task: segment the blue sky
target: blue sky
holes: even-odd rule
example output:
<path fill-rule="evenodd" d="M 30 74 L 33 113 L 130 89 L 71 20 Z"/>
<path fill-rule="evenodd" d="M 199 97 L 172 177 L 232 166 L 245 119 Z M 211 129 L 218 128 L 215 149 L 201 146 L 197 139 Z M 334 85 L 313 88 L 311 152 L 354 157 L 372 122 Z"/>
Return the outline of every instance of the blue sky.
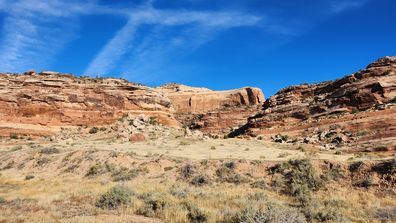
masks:
<path fill-rule="evenodd" d="M 0 45 L 0 72 L 21 72 L 33 69 L 37 71 L 51 70 L 80 75 L 122 77 L 132 81 L 152 86 L 173 82 L 196 86 L 203 86 L 218 90 L 252 86 L 260 87 L 268 97 L 286 86 L 308 82 L 309 83 L 334 79 L 358 70 L 380 57 L 388 55 L 396 55 L 396 1 L 392 0 L 147 0 L 141 1 L 121 0 L 0 0 L 0 22 L 1 26 Z"/>

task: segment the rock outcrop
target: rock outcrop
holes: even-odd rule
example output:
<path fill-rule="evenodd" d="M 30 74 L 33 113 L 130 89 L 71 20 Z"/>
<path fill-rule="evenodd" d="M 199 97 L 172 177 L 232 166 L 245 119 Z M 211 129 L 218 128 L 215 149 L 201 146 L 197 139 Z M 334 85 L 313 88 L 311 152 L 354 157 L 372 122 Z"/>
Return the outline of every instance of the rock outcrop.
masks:
<path fill-rule="evenodd" d="M 49 135 L 66 126 L 97 126 L 109 124 L 126 114 L 144 115 L 155 118 L 159 122 L 167 126 L 180 127 L 180 123 L 173 118 L 173 109 L 170 100 L 154 89 L 129 82 L 121 79 L 105 78 L 86 78 L 52 72 L 43 72 L 38 74 L 32 71 L 23 75 L 5 74 L 0 74 L 0 135 L 18 134 L 35 135 Z"/>
<path fill-rule="evenodd" d="M 175 109 L 175 117 L 186 126 L 192 129 L 196 129 L 205 133 L 218 134 L 224 134 L 233 130 L 233 128 L 237 128 L 246 123 L 247 118 L 257 113 L 264 100 L 264 96 L 261 90 L 257 88 L 246 87 L 239 89 L 224 91 L 213 91 L 206 88 L 197 88 L 176 84 L 170 84 L 156 88 L 170 99 L 170 100 Z"/>
<path fill-rule="evenodd" d="M 305 138 L 305 141 L 310 141 L 313 136 L 322 139 L 316 140 L 327 143 L 332 142 L 338 144 L 342 142 L 349 143 L 358 142 L 358 144 L 379 139 L 386 143 L 395 142 L 396 130 L 396 57 L 385 57 L 371 64 L 367 68 L 337 80 L 317 84 L 292 86 L 281 90 L 275 95 L 265 101 L 262 111 L 250 119 L 246 125 L 231 134 L 233 136 L 241 134 L 268 137 L 280 134 L 291 136 L 295 138 Z"/>

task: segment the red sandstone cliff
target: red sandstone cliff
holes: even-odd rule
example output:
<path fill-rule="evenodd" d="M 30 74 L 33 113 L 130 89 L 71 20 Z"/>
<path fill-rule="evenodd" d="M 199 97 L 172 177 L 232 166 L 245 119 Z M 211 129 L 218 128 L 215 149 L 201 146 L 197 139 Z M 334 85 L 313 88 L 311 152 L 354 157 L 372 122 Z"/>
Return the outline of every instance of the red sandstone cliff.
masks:
<path fill-rule="evenodd" d="M 380 139 L 384 142 L 390 143 L 395 142 L 396 132 L 396 57 L 385 57 L 371 64 L 367 68 L 337 80 L 317 84 L 292 86 L 281 90 L 275 95 L 271 97 L 264 103 L 262 111 L 250 119 L 246 125 L 231 135 L 246 134 L 253 135 L 272 136 L 276 134 L 282 134 L 297 137 L 308 137 L 304 140 L 310 141 L 315 134 L 319 135 L 318 140 L 324 142 L 337 142 L 336 137 L 341 137 L 338 141 L 363 143 L 372 140 Z"/>
<path fill-rule="evenodd" d="M 67 126 L 81 126 L 85 125 L 89 126 L 110 124 L 126 113 L 135 114 L 144 114 L 150 117 L 154 117 L 160 122 L 166 125 L 177 127 L 181 124 L 173 118 L 173 110 L 170 100 L 158 92 L 151 88 L 131 83 L 127 81 L 119 79 L 103 78 L 81 78 L 70 75 L 51 72 L 46 72 L 38 74 L 29 71 L 26 75 L 22 75 L 0 74 L 0 135 L 7 135 L 11 133 L 18 133 L 30 135 L 46 135 L 51 134 L 60 127 Z"/>
<path fill-rule="evenodd" d="M 247 118 L 253 115 L 259 111 L 259 106 L 261 106 L 264 101 L 264 96 L 261 90 L 257 88 L 246 87 L 239 89 L 224 91 L 213 91 L 206 88 L 196 88 L 183 85 L 174 84 L 170 84 L 157 88 L 157 89 L 169 98 L 175 109 L 175 115 L 177 119 L 185 125 L 193 129 L 197 129 L 206 133 L 221 134 L 225 134 L 242 125 L 247 122 Z"/>

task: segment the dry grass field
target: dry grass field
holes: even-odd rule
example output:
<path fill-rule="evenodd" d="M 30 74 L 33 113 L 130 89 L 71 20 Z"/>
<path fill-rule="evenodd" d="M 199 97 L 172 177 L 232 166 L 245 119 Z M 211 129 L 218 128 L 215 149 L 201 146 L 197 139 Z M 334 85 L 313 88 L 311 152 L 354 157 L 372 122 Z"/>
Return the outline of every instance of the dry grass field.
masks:
<path fill-rule="evenodd" d="M 165 137 L 160 137 L 134 143 L 108 139 L 90 135 L 78 140 L 37 140 L 27 143 L 23 140 L 4 140 L 0 148 L 0 223 L 13 222 L 217 222 L 222 223 L 245 222 L 251 223 L 262 222 L 391 222 L 396 220 L 395 161 L 391 154 L 352 154 L 334 151 L 324 151 L 313 146 L 290 144 L 281 144 L 252 139 L 222 139 L 183 137 L 176 134 Z"/>

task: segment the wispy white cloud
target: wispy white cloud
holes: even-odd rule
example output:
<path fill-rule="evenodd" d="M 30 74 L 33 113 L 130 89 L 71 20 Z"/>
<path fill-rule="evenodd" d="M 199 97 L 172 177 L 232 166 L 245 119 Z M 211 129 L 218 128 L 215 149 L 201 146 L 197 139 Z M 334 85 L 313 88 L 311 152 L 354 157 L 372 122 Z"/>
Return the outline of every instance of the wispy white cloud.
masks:
<path fill-rule="evenodd" d="M 65 45 L 75 37 L 75 32 L 77 29 L 76 22 L 76 18 L 72 16 L 76 14 L 79 9 L 65 4 L 57 0 L 42 1 L 36 0 L 26 0 L 22 1 L 1 1 L 0 8 L 5 15 L 3 30 L 3 34 L 0 47 L 0 71 L 19 72 L 38 67 L 44 68 L 52 59 Z"/>
<path fill-rule="evenodd" d="M 333 13 L 339 13 L 348 10 L 361 7 L 361 6 L 365 5 L 368 1 L 369 0 L 330 0 L 329 5 L 330 3 L 330 12 Z"/>
<path fill-rule="evenodd" d="M 114 36 L 98 54 L 84 73 L 88 75 L 99 75 L 108 73 L 113 70 L 117 63 L 124 55 L 129 54 L 129 58 L 134 58 L 134 60 L 128 59 L 123 66 L 123 72 L 136 72 L 136 70 L 143 70 L 148 64 L 140 62 L 146 59 L 150 61 L 150 67 L 155 68 L 153 61 L 154 59 L 157 64 L 166 57 L 167 52 L 174 50 L 178 50 L 181 46 L 191 49 L 204 43 L 211 39 L 214 34 L 222 30 L 235 27 L 256 25 L 262 18 L 257 16 L 233 12 L 196 11 L 186 10 L 159 10 L 149 6 L 130 11 L 128 23 L 120 30 Z M 172 27 L 176 26 L 189 25 L 189 31 L 173 36 L 169 39 L 158 41 L 158 37 L 155 44 L 146 44 L 154 39 L 149 35 L 147 40 L 137 46 L 136 50 L 131 48 L 133 38 L 133 34 L 143 25 L 152 25 L 162 27 Z M 184 38 L 188 32 L 195 35 L 189 35 L 188 39 Z M 201 34 L 206 34 L 204 39 Z M 199 27 L 199 29 L 194 29 L 194 27 Z M 156 36 L 161 36 L 157 32 Z"/>
<path fill-rule="evenodd" d="M 89 14 L 122 14 L 122 11 L 97 5 L 94 0 L 81 1 L 73 0 L 48 0 L 44 1 L 40 0 L 0 0 L 0 10 L 4 16 L 3 34 L 0 40 L 0 68 L 0 72 L 20 72 L 35 68 L 36 69 L 45 69 L 56 57 L 58 53 L 77 37 L 79 28 L 79 16 Z"/>

